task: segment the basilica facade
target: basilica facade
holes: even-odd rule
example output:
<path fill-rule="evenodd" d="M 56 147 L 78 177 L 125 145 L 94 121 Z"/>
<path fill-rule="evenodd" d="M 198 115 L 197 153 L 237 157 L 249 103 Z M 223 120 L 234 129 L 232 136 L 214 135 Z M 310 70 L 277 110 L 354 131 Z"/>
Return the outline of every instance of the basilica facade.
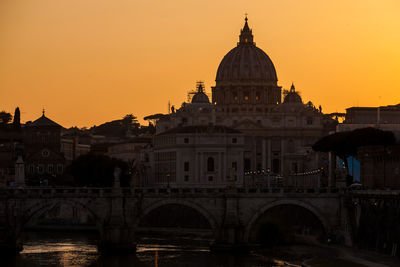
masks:
<path fill-rule="evenodd" d="M 326 159 L 314 153 L 311 147 L 316 141 L 335 127 L 335 121 L 322 113 L 321 107 L 317 108 L 310 102 L 305 103 L 293 84 L 289 90 L 284 90 L 279 86 L 275 67 L 269 56 L 255 44 L 253 34 L 246 17 L 244 26 L 240 33 L 238 44 L 223 57 L 216 74 L 216 83 L 212 90 L 211 102 L 207 95 L 203 83 L 198 83 L 189 103 L 183 103 L 179 109 L 172 109 L 170 113 L 160 117 L 156 125 L 157 132 L 154 141 L 154 159 L 151 176 L 154 184 L 162 184 L 221 185 L 234 182 L 238 185 L 245 184 L 246 174 L 265 173 L 286 177 L 290 175 L 312 171 L 326 165 Z M 210 161 L 219 170 L 210 176 Z M 159 155 L 166 155 L 170 158 L 161 160 Z M 185 144 L 184 139 L 190 143 Z"/>

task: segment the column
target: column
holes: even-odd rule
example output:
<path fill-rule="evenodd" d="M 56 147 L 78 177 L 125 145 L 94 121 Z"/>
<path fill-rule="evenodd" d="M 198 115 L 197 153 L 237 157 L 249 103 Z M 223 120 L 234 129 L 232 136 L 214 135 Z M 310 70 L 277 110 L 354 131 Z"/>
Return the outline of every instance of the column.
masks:
<path fill-rule="evenodd" d="M 263 137 L 262 142 L 262 169 L 265 170 L 266 170 L 266 141 Z"/>
<path fill-rule="evenodd" d="M 270 171 L 271 169 L 271 158 L 272 160 L 271 153 L 271 140 L 270 138 L 268 139 L 267 148 L 268 155 L 267 162 L 267 167 Z"/>
<path fill-rule="evenodd" d="M 194 177 L 191 177 L 190 179 L 191 183 L 193 181 L 198 181 L 199 173 L 198 175 L 199 170 L 198 153 L 199 152 L 195 151 L 195 159 L 193 172 L 190 173 L 193 173 Z"/>
<path fill-rule="evenodd" d="M 201 183 L 202 183 L 204 179 L 203 175 L 204 176 L 203 174 L 204 166 L 203 167 L 204 163 L 204 155 L 201 151 L 200 156 L 200 166 L 199 170 L 200 170 L 198 182 Z"/>
<path fill-rule="evenodd" d="M 223 180 L 225 183 L 228 182 L 226 178 L 228 169 L 227 162 L 227 154 L 225 151 L 222 155 L 225 168 L 224 167 L 223 174 Z"/>
<path fill-rule="evenodd" d="M 227 167 L 223 165 L 222 160 L 222 152 L 218 152 L 218 171 L 219 183 L 221 184 L 223 180 L 222 177 L 222 172 L 224 168 L 225 168 Z"/>
<path fill-rule="evenodd" d="M 251 164 L 251 170 L 254 171 L 256 170 L 257 164 L 257 141 L 255 136 L 253 136 L 252 141 L 253 150 Z"/>

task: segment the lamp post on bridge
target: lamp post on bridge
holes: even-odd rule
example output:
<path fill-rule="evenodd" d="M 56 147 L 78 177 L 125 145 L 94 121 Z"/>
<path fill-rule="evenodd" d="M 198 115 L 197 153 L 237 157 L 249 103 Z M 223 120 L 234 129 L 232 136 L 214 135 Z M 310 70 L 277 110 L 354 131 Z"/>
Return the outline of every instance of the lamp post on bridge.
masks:
<path fill-rule="evenodd" d="M 18 158 L 15 164 L 15 186 L 18 187 L 25 187 L 25 169 L 24 162 L 22 158 L 22 156 L 18 156 Z"/>

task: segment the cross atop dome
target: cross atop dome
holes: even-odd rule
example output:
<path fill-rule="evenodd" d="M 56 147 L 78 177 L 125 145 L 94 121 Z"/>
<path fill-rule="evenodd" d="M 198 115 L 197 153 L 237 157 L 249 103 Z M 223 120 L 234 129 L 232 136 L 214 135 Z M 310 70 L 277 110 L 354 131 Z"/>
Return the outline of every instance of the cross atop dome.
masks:
<path fill-rule="evenodd" d="M 239 38 L 239 43 L 237 44 L 254 44 L 253 40 L 253 36 L 252 31 L 249 27 L 248 24 L 247 12 L 245 15 L 245 23 L 243 28 L 241 31 Z"/>
<path fill-rule="evenodd" d="M 295 92 L 295 87 L 293 81 L 290 89 L 290 92 Z"/>

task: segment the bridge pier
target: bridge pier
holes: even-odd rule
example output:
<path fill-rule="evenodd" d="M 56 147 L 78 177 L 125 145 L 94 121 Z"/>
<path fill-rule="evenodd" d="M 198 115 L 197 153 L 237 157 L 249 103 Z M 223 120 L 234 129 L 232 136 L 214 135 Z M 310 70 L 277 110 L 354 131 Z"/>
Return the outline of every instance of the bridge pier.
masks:
<path fill-rule="evenodd" d="M 247 252 L 248 248 L 247 243 L 244 242 L 244 237 L 245 227 L 240 223 L 238 214 L 239 206 L 239 200 L 236 194 L 227 194 L 225 197 L 225 205 L 224 218 L 223 223 L 220 228 L 215 243 L 210 246 L 211 250 L 216 252 L 220 251 L 221 252 L 233 251 L 238 252 Z"/>
<path fill-rule="evenodd" d="M 11 232 L 7 229 L 1 229 L 0 232 L 0 254 L 5 254 L 9 255 L 17 253 L 23 250 L 23 246 L 22 243 L 19 238 L 19 235 Z"/>
<path fill-rule="evenodd" d="M 244 242 L 243 238 L 244 234 L 244 227 L 237 225 L 224 225 L 221 230 L 219 236 L 216 240 L 210 247 L 211 251 L 218 252 L 228 252 L 232 251 L 237 252 L 248 252 L 248 244 Z"/>
<path fill-rule="evenodd" d="M 111 210 L 109 218 L 107 222 L 101 227 L 100 236 L 101 240 L 98 246 L 99 251 L 103 253 L 127 253 L 136 252 L 135 231 L 135 227 L 129 226 L 127 223 L 127 219 L 125 216 L 125 200 L 123 197 L 122 190 L 120 186 L 120 176 L 121 170 L 117 167 L 114 171 L 114 183 L 112 193 L 114 196 L 111 202 Z"/>

